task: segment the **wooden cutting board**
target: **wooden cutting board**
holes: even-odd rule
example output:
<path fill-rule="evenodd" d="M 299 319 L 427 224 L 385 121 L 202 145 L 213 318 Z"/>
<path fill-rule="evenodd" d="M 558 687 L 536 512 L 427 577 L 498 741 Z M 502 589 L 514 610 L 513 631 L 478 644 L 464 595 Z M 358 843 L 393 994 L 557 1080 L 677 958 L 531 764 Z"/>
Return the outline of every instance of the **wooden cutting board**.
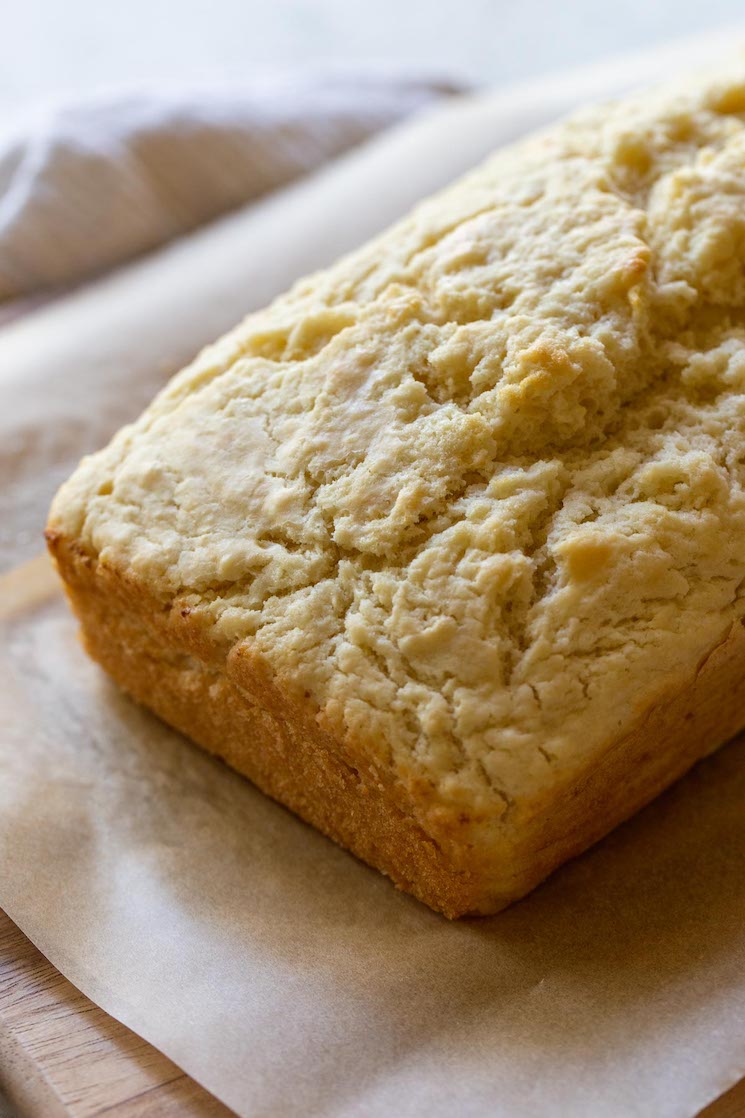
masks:
<path fill-rule="evenodd" d="M 226 1118 L 232 1113 L 150 1045 L 102 1011 L 71 985 L 0 910 L 0 1085 L 21 1118 L 92 1118 L 105 1113 L 108 1118 Z"/>
<path fill-rule="evenodd" d="M 20 1118 L 91 1118 L 105 1114 L 109 1118 L 228 1118 L 232 1113 L 150 1045 L 102 1011 L 70 984 L 0 910 L 0 1085 L 16 1107 Z M 700 1113 L 699 1118 L 745 1118 L 745 1080 Z"/>

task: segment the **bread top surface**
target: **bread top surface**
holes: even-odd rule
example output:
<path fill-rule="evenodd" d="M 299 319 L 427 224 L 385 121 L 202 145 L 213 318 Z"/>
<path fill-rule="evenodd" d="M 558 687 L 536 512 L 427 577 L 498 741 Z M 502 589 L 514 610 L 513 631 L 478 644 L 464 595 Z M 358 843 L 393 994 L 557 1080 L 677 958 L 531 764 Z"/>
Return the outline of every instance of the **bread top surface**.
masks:
<path fill-rule="evenodd" d="M 730 75 L 590 109 L 497 155 L 381 236 L 249 318 L 177 376 L 138 421 L 83 463 L 55 500 L 50 525 L 164 600 L 189 610 L 226 652 L 245 641 L 290 701 L 303 700 L 331 733 L 356 745 L 437 802 L 493 823 L 624 732 L 658 694 L 684 676 L 745 610 L 740 597 L 745 576 L 745 62 Z"/>

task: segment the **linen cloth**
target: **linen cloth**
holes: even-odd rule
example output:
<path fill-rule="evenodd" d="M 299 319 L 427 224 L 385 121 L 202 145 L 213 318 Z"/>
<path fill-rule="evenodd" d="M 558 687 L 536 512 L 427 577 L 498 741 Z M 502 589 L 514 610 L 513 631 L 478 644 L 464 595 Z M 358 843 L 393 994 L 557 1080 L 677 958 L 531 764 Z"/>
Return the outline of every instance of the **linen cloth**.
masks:
<path fill-rule="evenodd" d="M 446 93 L 456 92 L 456 84 L 443 80 L 370 73 L 355 76 L 340 74 L 261 77 L 241 87 L 143 91 L 104 96 L 88 103 L 39 107 L 23 119 L 0 128 L 0 301 L 26 296 L 51 287 L 72 284 L 188 231 L 299 177 Z"/>

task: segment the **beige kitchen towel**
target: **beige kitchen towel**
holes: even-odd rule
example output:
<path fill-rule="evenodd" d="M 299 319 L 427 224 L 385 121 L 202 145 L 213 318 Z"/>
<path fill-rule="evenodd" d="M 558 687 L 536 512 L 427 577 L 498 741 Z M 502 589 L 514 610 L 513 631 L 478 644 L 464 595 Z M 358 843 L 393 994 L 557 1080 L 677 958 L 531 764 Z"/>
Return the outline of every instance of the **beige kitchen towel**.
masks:
<path fill-rule="evenodd" d="M 258 79 L 243 87 L 145 91 L 78 104 L 43 106 L 0 132 L 0 302 L 58 286 L 69 285 L 171 239 L 295 179 L 457 87 L 446 81 L 369 73 L 364 75 L 288 76 Z"/>

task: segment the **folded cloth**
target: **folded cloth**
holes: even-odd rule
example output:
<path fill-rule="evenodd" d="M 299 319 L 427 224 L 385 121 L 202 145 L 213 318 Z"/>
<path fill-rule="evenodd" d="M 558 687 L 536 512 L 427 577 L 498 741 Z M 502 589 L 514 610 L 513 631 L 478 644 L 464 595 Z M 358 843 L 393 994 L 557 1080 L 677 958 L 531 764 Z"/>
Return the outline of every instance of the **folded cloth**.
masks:
<path fill-rule="evenodd" d="M 361 76 L 290 76 L 257 80 L 243 87 L 129 94 L 82 104 L 40 110 L 0 132 L 0 301 L 75 282 L 154 247 L 311 170 L 438 97 L 459 90 L 452 82 L 370 74 Z"/>

